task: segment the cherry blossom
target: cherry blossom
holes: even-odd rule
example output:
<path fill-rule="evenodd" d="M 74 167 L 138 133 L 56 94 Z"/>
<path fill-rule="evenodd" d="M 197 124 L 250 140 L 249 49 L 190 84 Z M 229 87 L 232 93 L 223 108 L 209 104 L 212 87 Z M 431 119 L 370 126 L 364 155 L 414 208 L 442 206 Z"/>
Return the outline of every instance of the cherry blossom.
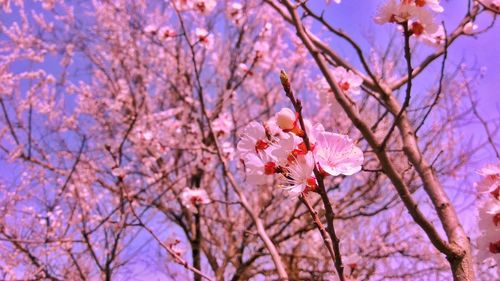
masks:
<path fill-rule="evenodd" d="M 410 5 L 398 3 L 398 0 L 389 0 L 384 3 L 378 10 L 376 15 L 374 19 L 376 23 L 380 24 L 391 23 L 401 23 L 406 21 L 410 19 L 412 15 L 414 7 Z"/>
<path fill-rule="evenodd" d="M 160 28 L 159 28 L 157 32 L 158 39 L 162 41 L 171 39 L 177 35 L 174 29 L 168 26 L 164 26 Z"/>
<path fill-rule="evenodd" d="M 488 260 L 492 259 L 496 261 L 498 267 L 500 264 L 500 183 L 500 163 L 485 165 L 478 173 L 484 178 L 475 185 L 479 193 L 487 197 L 486 198 L 482 197 L 478 203 L 479 217 L 479 222 L 478 222 L 480 233 L 479 237 L 477 238 L 478 250 L 478 258 L 481 260 Z"/>
<path fill-rule="evenodd" d="M 215 0 L 194 0 L 193 3 L 193 7 L 194 5 L 195 9 L 202 13 L 209 13 L 216 7 L 217 1 Z"/>
<path fill-rule="evenodd" d="M 443 26 L 439 25 L 438 28 L 436 32 L 432 33 L 432 34 L 425 31 L 418 37 L 420 41 L 421 41 L 431 46 L 436 47 L 444 45 L 445 41 L 445 32 Z"/>
<path fill-rule="evenodd" d="M 233 2 L 228 5 L 227 12 L 228 16 L 235 25 L 238 26 L 242 23 L 244 19 L 243 10 L 243 6 L 241 3 L 235 2 Z"/>
<path fill-rule="evenodd" d="M 228 136 L 233 128 L 233 124 L 232 117 L 227 113 L 223 113 L 219 115 L 219 117 L 212 122 L 212 128 L 217 136 Z"/>
<path fill-rule="evenodd" d="M 183 205 L 189 210 L 195 213 L 198 213 L 197 206 L 210 203 L 211 201 L 207 194 L 206 190 L 200 188 L 196 189 L 185 188 L 182 193 L 181 196 L 181 200 Z"/>
<path fill-rule="evenodd" d="M 500 12 L 500 0 L 480 0 L 479 2 L 486 7 L 490 9 L 495 12 Z"/>
<path fill-rule="evenodd" d="M 340 89 L 345 92 L 351 94 L 356 95 L 360 93 L 360 87 L 363 81 L 362 78 L 357 75 L 350 70 L 347 70 L 343 67 L 340 66 L 335 68 L 332 72 L 332 74 L 336 80 L 337 83 Z"/>
<path fill-rule="evenodd" d="M 400 24 L 407 23 L 409 28 L 414 36 L 419 36 L 425 33 L 432 34 L 438 30 L 438 26 L 435 22 L 433 12 L 442 12 L 443 10 L 438 1 L 429 1 L 421 0 L 411 1 L 405 0 L 398 3 L 396 0 L 389 0 L 380 7 L 376 16 L 375 17 L 375 22 L 379 24 L 392 23 L 396 23 Z M 429 7 L 431 9 L 426 9 L 425 7 Z"/>
<path fill-rule="evenodd" d="M 439 13 L 443 12 L 444 10 L 444 8 L 439 4 L 439 0 L 414 0 L 415 5 L 419 7 L 428 7 L 433 11 Z"/>
<path fill-rule="evenodd" d="M 487 165 L 477 172 L 484 178 L 476 184 L 476 187 L 479 193 L 489 193 L 496 192 L 497 194 L 500 187 L 500 163 L 495 164 L 491 164 Z"/>
<path fill-rule="evenodd" d="M 258 151 L 264 150 L 269 147 L 269 141 L 267 137 L 265 128 L 260 123 L 253 121 L 246 126 L 243 132 L 240 140 L 237 145 L 237 148 L 240 154 L 256 153 Z"/>
<path fill-rule="evenodd" d="M 303 119 L 305 132 L 299 128 L 299 114 L 288 108 L 283 108 L 266 124 L 270 124 L 267 128 L 256 122 L 252 122 L 246 127 L 238 145 L 238 149 L 246 166 L 247 182 L 254 184 L 266 184 L 273 175 L 278 174 L 280 181 L 280 186 L 295 196 L 303 192 L 315 191 L 316 185 L 316 180 L 313 172 L 315 168 L 334 176 L 341 175 L 351 175 L 360 171 L 363 160 L 363 152 L 352 142 L 348 136 L 327 132 L 321 123 L 315 124 L 307 119 Z M 274 123 L 280 133 L 272 134 L 270 128 Z M 307 147 L 304 138 L 306 133 L 308 137 L 309 147 Z"/>
<path fill-rule="evenodd" d="M 478 256 L 479 260 L 492 259 L 496 260 L 497 265 L 500 265 L 500 200 L 493 198 L 489 198 L 479 204 L 479 228 L 481 233 L 477 240 L 478 246 Z"/>
<path fill-rule="evenodd" d="M 315 157 L 321 169 L 332 176 L 336 176 L 341 174 L 346 175 L 351 175 L 360 171 L 363 160 L 363 152 L 356 146 L 354 144 L 348 136 L 328 132 L 324 132 L 319 134 L 314 152 Z"/>
<path fill-rule="evenodd" d="M 201 46 L 202 46 L 207 49 L 211 49 L 212 48 L 214 43 L 213 34 L 210 34 L 206 29 L 202 28 L 196 28 L 195 31 L 197 42 L 199 42 Z"/>
<path fill-rule="evenodd" d="M 280 179 L 280 186 L 287 191 L 294 197 L 299 195 L 307 189 L 314 190 L 316 187 L 316 181 L 313 172 L 315 166 L 312 152 L 308 152 L 304 155 L 299 155 L 295 157 L 293 162 L 285 168 L 285 170 Z"/>
<path fill-rule="evenodd" d="M 248 183 L 258 185 L 267 183 L 272 176 L 278 172 L 279 167 L 277 162 L 271 157 L 267 154 L 263 153 L 260 157 L 255 154 L 248 154 L 244 156 L 244 162 L 246 166 L 247 178 L 246 178 Z"/>
<path fill-rule="evenodd" d="M 182 242 L 178 237 L 174 236 L 169 236 L 164 242 L 164 244 L 174 252 L 176 256 L 180 257 L 184 255 L 186 251 L 186 249 Z"/>

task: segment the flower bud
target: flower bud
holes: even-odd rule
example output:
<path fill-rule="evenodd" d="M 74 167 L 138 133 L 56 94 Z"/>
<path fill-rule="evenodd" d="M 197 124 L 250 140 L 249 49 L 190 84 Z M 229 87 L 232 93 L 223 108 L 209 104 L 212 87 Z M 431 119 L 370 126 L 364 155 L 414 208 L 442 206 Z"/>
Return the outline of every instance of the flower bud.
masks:
<path fill-rule="evenodd" d="M 276 115 L 276 124 L 283 130 L 292 130 L 296 125 L 296 116 L 295 112 L 288 108 L 282 108 Z"/>
<path fill-rule="evenodd" d="M 281 70 L 280 73 L 280 81 L 286 92 L 290 90 L 290 82 L 286 73 L 284 70 Z"/>

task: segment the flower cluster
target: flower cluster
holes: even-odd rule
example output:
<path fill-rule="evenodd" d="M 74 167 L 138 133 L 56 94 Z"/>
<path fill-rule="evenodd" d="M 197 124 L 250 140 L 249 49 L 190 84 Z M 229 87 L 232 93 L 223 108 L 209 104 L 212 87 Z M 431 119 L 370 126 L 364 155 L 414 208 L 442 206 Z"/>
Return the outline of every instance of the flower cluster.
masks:
<path fill-rule="evenodd" d="M 478 239 L 479 257 L 481 260 L 494 258 L 498 266 L 500 266 L 500 163 L 493 165 L 495 164 L 488 165 L 479 171 L 479 174 L 483 176 L 482 180 L 476 184 L 477 191 L 480 193 L 486 194 L 489 196 L 479 203 L 479 228 L 481 233 Z"/>
<path fill-rule="evenodd" d="M 303 119 L 305 130 L 300 127 L 299 114 L 288 108 L 283 108 L 272 118 L 263 124 L 256 122 L 251 122 L 244 130 L 237 147 L 246 168 L 247 182 L 254 184 L 265 184 L 274 179 L 278 180 L 280 186 L 294 195 L 299 195 L 304 192 L 315 191 L 317 187 L 317 180 L 314 173 L 315 169 L 323 176 L 351 175 L 360 171 L 363 160 L 363 153 L 348 136 L 325 131 L 321 124 L 313 124 L 309 119 Z M 306 144 L 305 138 L 306 134 L 309 141 L 309 148 Z"/>
<path fill-rule="evenodd" d="M 440 5 L 438 0 L 390 0 L 381 6 L 375 18 L 375 22 L 379 24 L 391 23 L 402 24 L 407 24 L 410 31 L 413 35 L 427 43 L 434 45 L 439 45 L 444 43 L 444 30 L 434 21 L 435 13 L 441 13 L 444 9 Z"/>
<path fill-rule="evenodd" d="M 338 88 L 346 94 L 354 96 L 361 94 L 361 86 L 363 82 L 363 79 L 351 70 L 349 70 L 341 66 L 339 66 L 332 69 L 331 73 L 337 84 Z M 331 105 L 334 100 L 334 96 L 332 91 L 328 83 L 324 77 L 320 77 L 313 85 L 317 92 L 318 92 L 321 103 L 327 105 Z"/>

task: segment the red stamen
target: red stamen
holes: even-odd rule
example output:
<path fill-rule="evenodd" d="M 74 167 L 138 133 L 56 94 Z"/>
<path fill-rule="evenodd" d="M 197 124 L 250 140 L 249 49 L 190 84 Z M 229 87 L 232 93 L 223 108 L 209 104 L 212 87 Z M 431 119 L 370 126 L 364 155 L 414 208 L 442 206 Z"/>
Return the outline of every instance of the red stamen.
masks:
<path fill-rule="evenodd" d="M 494 254 L 496 254 L 500 253 L 500 240 L 494 243 L 490 243 L 489 246 L 489 251 Z"/>
<path fill-rule="evenodd" d="M 299 156 L 300 151 L 297 149 L 295 149 L 288 155 L 287 160 L 288 162 L 292 163 L 296 161 L 298 154 Z"/>
<path fill-rule="evenodd" d="M 276 163 L 272 162 L 267 162 L 264 166 L 264 173 L 267 175 L 271 175 L 275 173 L 276 173 Z"/>
<path fill-rule="evenodd" d="M 424 7 L 426 3 L 426 1 L 424 0 L 415 0 L 415 5 L 419 7 Z"/>
<path fill-rule="evenodd" d="M 347 82 L 343 82 L 339 84 L 340 88 L 344 91 L 348 91 L 350 87 L 350 84 Z"/>
<path fill-rule="evenodd" d="M 496 214 L 493 216 L 493 222 L 495 226 L 499 226 L 500 222 L 500 213 Z"/>
<path fill-rule="evenodd" d="M 500 200 L 500 186 L 498 187 L 493 191 L 490 194 L 495 198 L 498 200 Z"/>
<path fill-rule="evenodd" d="M 424 32 L 424 28 L 422 24 L 418 22 L 413 22 L 412 25 L 411 29 L 412 29 L 414 35 L 418 36 L 422 34 Z"/>
<path fill-rule="evenodd" d="M 196 4 L 197 8 L 202 12 L 204 12 L 206 9 L 205 4 L 206 3 L 200 2 Z"/>
<path fill-rule="evenodd" d="M 269 146 L 269 145 L 266 141 L 262 140 L 258 140 L 255 145 L 255 149 L 256 151 L 260 150 L 264 150 L 268 148 Z"/>
<path fill-rule="evenodd" d="M 315 177 L 311 177 L 306 180 L 306 186 L 303 192 L 303 193 L 307 194 L 309 192 L 314 192 L 316 191 L 318 186 L 317 187 L 316 179 Z"/>

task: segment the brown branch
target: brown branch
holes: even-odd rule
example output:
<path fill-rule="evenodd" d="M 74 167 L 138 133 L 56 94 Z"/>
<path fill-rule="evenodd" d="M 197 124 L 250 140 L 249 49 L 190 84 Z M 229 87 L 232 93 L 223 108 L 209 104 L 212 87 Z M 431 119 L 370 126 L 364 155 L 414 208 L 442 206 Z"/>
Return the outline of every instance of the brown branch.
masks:
<path fill-rule="evenodd" d="M 331 257 L 334 262 L 335 262 L 335 254 L 333 248 L 332 242 L 325 228 L 320 219 L 316 210 L 312 207 L 305 194 L 303 192 L 299 197 L 300 201 L 304 203 L 304 204 L 307 208 L 316 226 L 320 233 L 325 245 L 326 246 Z"/>

